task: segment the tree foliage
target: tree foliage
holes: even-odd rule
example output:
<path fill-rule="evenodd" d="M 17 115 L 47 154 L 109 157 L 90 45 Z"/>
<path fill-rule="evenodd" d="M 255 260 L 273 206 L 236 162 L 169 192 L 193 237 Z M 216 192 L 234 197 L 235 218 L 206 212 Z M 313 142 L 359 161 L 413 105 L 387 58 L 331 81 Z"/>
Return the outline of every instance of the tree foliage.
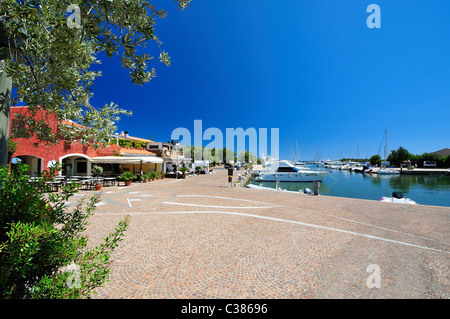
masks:
<path fill-rule="evenodd" d="M 376 155 L 371 156 L 370 160 L 369 160 L 371 165 L 381 165 L 381 158 L 378 154 Z"/>
<path fill-rule="evenodd" d="M 241 163 L 256 163 L 257 161 L 257 157 L 252 152 L 248 151 L 240 151 L 239 153 L 238 151 L 237 161 Z"/>
<path fill-rule="evenodd" d="M 410 159 L 411 155 L 406 149 L 400 146 L 397 150 L 392 150 L 387 159 L 387 161 L 389 161 L 391 165 L 398 167 L 400 167 L 400 165 L 401 163 Z"/>
<path fill-rule="evenodd" d="M 225 147 L 216 149 L 217 148 L 206 148 L 203 146 L 194 146 L 184 145 L 183 150 L 184 156 L 187 158 L 191 158 L 194 160 L 208 160 L 212 163 L 228 163 L 234 160 L 236 155 L 234 151 Z"/>
<path fill-rule="evenodd" d="M 170 66 L 170 57 L 162 48 L 162 44 L 155 31 L 156 21 L 165 17 L 167 13 L 147 0 L 127 0 L 123 1 L 101 0 L 1 0 L 0 5 L 0 35 L 6 35 L 6 42 L 0 49 L 0 56 L 7 56 L 5 70 L 12 79 L 15 90 L 13 105 L 23 102 L 29 107 L 29 115 L 20 116 L 28 130 L 20 137 L 28 137 L 37 131 L 41 140 L 55 143 L 61 137 L 67 140 L 80 140 L 83 144 L 93 140 L 103 142 L 114 132 L 116 123 L 122 115 L 132 114 L 112 102 L 101 108 L 95 107 L 89 103 L 92 96 L 92 84 L 96 77 L 101 76 L 101 72 L 91 66 L 101 63 L 97 58 L 98 54 L 103 53 L 110 57 L 116 56 L 129 72 L 133 83 L 141 85 L 155 77 L 156 71 L 150 64 L 154 57 L 147 53 L 150 42 L 160 50 L 159 60 L 165 64 Z M 73 121 L 91 129 L 59 125 L 57 134 L 51 130 L 45 120 L 37 120 L 35 116 L 42 111 L 53 112 L 60 120 Z M 70 28 L 67 24 L 66 10 L 71 3 L 79 6 L 81 15 L 80 28 Z M 185 9 L 191 0 L 175 0 L 180 9 Z"/>
<path fill-rule="evenodd" d="M 404 148 L 400 146 L 397 150 L 392 150 L 387 159 L 391 164 L 391 165 L 399 167 L 402 162 L 406 161 L 410 161 L 413 166 L 417 165 L 417 167 L 422 168 L 424 161 L 436 161 L 436 168 L 450 168 L 450 156 L 439 156 L 435 154 L 430 153 L 416 154 L 409 153 L 409 151 Z"/>
<path fill-rule="evenodd" d="M 128 217 L 121 221 L 113 232 L 98 246 L 87 249 L 87 239 L 83 234 L 87 226 L 87 221 L 95 209 L 95 205 L 99 200 L 97 196 L 88 199 L 84 197 L 71 211 L 65 205 L 78 189 L 78 184 L 65 186 L 62 193 L 50 193 L 46 183 L 54 176 L 58 167 L 45 171 L 41 179 L 32 184 L 26 174 L 29 169 L 27 165 L 18 165 L 13 171 L 6 167 L 0 168 L 0 204 L 0 267 L 1 271 L 0 282 L 0 298 L 89 298 L 95 289 L 103 284 L 108 278 L 110 259 L 111 254 L 121 240 L 129 222 Z"/>

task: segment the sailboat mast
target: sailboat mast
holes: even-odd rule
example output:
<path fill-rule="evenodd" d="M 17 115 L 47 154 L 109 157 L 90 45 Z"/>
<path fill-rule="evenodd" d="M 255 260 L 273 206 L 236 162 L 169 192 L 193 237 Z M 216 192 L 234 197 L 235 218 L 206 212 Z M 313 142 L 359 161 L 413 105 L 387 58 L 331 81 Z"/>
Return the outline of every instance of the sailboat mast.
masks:
<path fill-rule="evenodd" d="M 295 158 L 294 160 L 294 150 L 293 152 L 292 142 L 291 145 L 291 150 L 292 160 L 294 163 Z"/>
<path fill-rule="evenodd" d="M 385 142 L 386 140 L 385 147 L 385 155 L 384 159 L 386 162 L 387 158 L 387 129 L 385 129 Z"/>

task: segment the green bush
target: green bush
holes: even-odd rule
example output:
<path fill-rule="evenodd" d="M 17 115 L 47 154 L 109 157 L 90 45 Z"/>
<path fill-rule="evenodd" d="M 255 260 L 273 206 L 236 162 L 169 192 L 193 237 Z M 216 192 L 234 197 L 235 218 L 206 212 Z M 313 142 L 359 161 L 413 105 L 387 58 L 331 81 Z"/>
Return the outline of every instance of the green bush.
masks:
<path fill-rule="evenodd" d="M 100 176 L 103 172 L 103 168 L 101 166 L 95 165 L 94 165 L 91 170 L 92 171 L 92 175 L 95 176 Z"/>
<path fill-rule="evenodd" d="M 136 148 L 145 148 L 146 146 L 146 142 L 140 141 L 123 139 L 119 139 L 119 146 L 123 147 Z M 114 141 L 110 143 L 113 144 L 117 143 Z"/>
<path fill-rule="evenodd" d="M 190 170 L 186 167 L 180 167 L 179 166 L 178 171 L 182 172 L 182 174 L 184 174 L 188 171 Z"/>
<path fill-rule="evenodd" d="M 50 193 L 46 184 L 60 167 L 59 165 L 42 174 L 42 179 L 34 183 L 29 183 L 29 176 L 25 174 L 29 169 L 27 165 L 19 164 L 13 171 L 5 167 L 0 168 L 0 207 L 0 299 L 11 298 L 17 299 L 38 298 L 90 298 L 94 289 L 99 287 L 108 280 L 110 256 L 122 238 L 129 222 L 128 216 L 116 226 L 115 231 L 105 238 L 103 243 L 93 248 L 87 249 L 87 239 L 83 234 L 88 224 L 88 220 L 95 208 L 95 204 L 99 202 L 99 196 L 95 194 L 92 198 L 83 197 L 77 205 L 69 211 L 65 204 L 77 191 L 78 184 L 72 184 L 63 188 L 62 193 Z"/>
<path fill-rule="evenodd" d="M 131 172 L 127 171 L 121 174 L 120 179 L 127 181 L 132 180 L 138 178 Z"/>

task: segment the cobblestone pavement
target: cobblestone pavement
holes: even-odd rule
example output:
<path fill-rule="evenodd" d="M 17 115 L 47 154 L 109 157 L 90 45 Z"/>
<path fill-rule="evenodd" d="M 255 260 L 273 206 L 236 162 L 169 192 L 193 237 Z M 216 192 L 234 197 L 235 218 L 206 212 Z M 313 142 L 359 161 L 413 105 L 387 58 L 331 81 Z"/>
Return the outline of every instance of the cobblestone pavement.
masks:
<path fill-rule="evenodd" d="M 230 187 L 223 169 L 212 175 L 202 175 L 184 180 L 167 179 L 146 183 L 134 183 L 128 187 L 107 187 L 102 189 L 102 200 L 92 218 L 87 232 L 91 246 L 97 244 L 112 231 L 120 220 L 129 215 L 131 220 L 126 236 L 114 253 L 110 281 L 98 290 L 97 298 L 449 298 L 450 216 L 450 209 L 443 207 L 398 204 L 323 196 L 316 196 Z M 76 196 L 68 206 L 75 204 Z M 372 286 L 379 282 L 379 288 Z"/>

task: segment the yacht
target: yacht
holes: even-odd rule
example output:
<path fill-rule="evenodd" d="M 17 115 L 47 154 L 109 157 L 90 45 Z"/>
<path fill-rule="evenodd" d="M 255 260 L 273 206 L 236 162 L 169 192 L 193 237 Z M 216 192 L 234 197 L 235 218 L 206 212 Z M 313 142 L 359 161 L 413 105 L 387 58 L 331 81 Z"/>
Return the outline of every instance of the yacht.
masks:
<path fill-rule="evenodd" d="M 286 161 L 279 161 L 277 162 L 271 163 L 264 169 L 257 172 L 256 173 L 255 181 L 269 181 L 274 182 L 278 181 L 283 182 L 305 182 L 322 181 L 331 171 L 319 170 L 314 170 L 306 168 L 301 168 L 297 167 Z"/>

